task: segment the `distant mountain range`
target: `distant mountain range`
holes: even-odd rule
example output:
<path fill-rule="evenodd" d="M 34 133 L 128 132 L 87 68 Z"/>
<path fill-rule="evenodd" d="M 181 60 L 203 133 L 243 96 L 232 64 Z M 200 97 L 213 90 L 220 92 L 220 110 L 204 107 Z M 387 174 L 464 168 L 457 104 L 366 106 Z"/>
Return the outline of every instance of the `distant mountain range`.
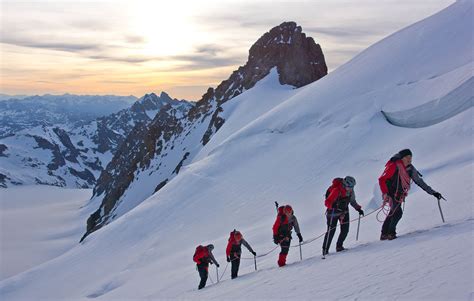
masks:
<path fill-rule="evenodd" d="M 103 96 L 63 94 L 65 95 L 51 95 L 47 94 L 42 96 L 30 96 L 22 98 L 11 98 L 0 101 L 0 137 L 8 136 L 16 133 L 22 130 L 42 125 L 46 126 L 58 124 L 67 124 L 68 126 L 75 127 L 88 123 L 99 117 L 103 117 L 127 108 L 138 99 L 134 96 L 115 96 L 109 95 Z"/>
<path fill-rule="evenodd" d="M 0 140 L 0 187 L 6 187 L 11 185 L 32 184 L 43 184 L 59 186 L 93 188 L 98 176 L 108 163 L 117 149 L 136 125 L 145 126 L 152 121 L 159 110 L 163 108 L 172 109 L 184 115 L 194 104 L 183 100 L 173 99 L 164 92 L 159 96 L 153 93 L 144 96 L 137 101 L 135 97 L 109 96 L 80 96 L 67 94 L 62 96 L 49 95 L 28 97 L 22 100 L 8 100 L 0 102 L 0 125 L 2 136 Z"/>

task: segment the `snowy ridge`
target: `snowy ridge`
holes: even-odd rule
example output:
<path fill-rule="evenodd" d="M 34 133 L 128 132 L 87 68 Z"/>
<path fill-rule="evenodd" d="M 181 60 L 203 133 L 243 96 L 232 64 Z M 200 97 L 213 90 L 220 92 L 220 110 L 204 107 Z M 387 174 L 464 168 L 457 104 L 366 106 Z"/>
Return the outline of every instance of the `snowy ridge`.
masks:
<path fill-rule="evenodd" d="M 6 301 L 39 298 L 77 300 L 95 298 L 103 300 L 168 299 L 320 299 L 472 299 L 473 268 L 472 209 L 474 155 L 472 147 L 473 128 L 472 107 L 444 121 L 422 128 L 393 127 L 384 119 L 380 111 L 398 111 L 418 106 L 446 95 L 469 77 L 472 71 L 472 1 L 462 1 L 379 42 L 353 60 L 317 82 L 288 93 L 281 102 L 244 122 L 231 120 L 236 112 L 245 112 L 246 103 L 234 104 L 233 112 L 214 137 L 221 135 L 211 147 L 212 141 L 162 189 L 109 225 L 87 237 L 84 242 L 63 255 L 33 269 L 0 282 L 0 294 Z M 413 162 L 428 184 L 443 194 L 449 201 L 442 204 L 447 223 L 442 225 L 436 200 L 413 185 L 406 202 L 404 215 L 397 229 L 400 239 L 379 242 L 381 225 L 373 214 L 362 220 L 360 240 L 356 243 L 353 225 L 345 244 L 350 250 L 333 256 L 334 244 L 326 261 L 319 260 L 322 242 L 317 240 L 303 248 L 304 261 L 299 263 L 299 254 L 295 248 L 290 249 L 287 268 L 276 268 L 276 253 L 260 258 L 255 273 L 252 261 L 243 261 L 238 279 L 227 282 L 228 274 L 220 284 L 197 292 L 198 276 L 191 258 L 197 245 L 211 243 L 216 246 L 214 253 L 221 266 L 225 268 L 225 246 L 231 229 L 239 229 L 259 255 L 273 248 L 271 228 L 275 218 L 274 201 L 292 204 L 304 238 L 309 239 L 325 231 L 323 195 L 334 177 L 352 175 L 358 180 L 355 192 L 358 201 L 368 213 L 382 204 L 377 180 L 390 156 L 406 146 L 414 152 Z M 240 95 L 251 100 L 253 89 Z"/>

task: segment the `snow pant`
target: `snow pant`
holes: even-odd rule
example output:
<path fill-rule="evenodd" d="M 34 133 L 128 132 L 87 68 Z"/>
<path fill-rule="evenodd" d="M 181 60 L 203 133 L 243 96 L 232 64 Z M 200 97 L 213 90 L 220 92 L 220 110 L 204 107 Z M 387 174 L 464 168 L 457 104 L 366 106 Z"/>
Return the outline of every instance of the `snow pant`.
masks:
<path fill-rule="evenodd" d="M 280 242 L 281 251 L 279 255 L 278 264 L 280 267 L 286 265 L 286 261 L 287 255 L 288 254 L 291 243 L 291 238 L 286 239 L 288 240 L 285 239 Z"/>
<path fill-rule="evenodd" d="M 201 279 L 199 284 L 198 289 L 201 289 L 205 287 L 208 277 L 208 264 L 198 264 L 197 267 L 199 274 L 199 275 Z"/>
<path fill-rule="evenodd" d="M 240 256 L 241 254 L 236 253 L 232 253 L 230 257 L 231 261 L 231 279 L 233 279 L 237 277 L 240 264 Z"/>
<path fill-rule="evenodd" d="M 393 201 L 390 204 L 390 211 L 385 220 L 383 224 L 381 232 L 382 232 L 382 235 L 396 235 L 396 227 L 399 221 L 402 217 L 403 213 L 401 202 Z"/>
<path fill-rule="evenodd" d="M 328 230 L 325 235 L 322 248 L 326 253 L 329 249 L 337 227 L 338 220 L 340 224 L 340 233 L 337 242 L 337 247 L 342 247 L 343 243 L 347 236 L 349 231 L 349 222 L 350 220 L 348 211 L 337 213 L 332 209 L 327 211 L 326 217 L 327 219 L 327 224 Z"/>

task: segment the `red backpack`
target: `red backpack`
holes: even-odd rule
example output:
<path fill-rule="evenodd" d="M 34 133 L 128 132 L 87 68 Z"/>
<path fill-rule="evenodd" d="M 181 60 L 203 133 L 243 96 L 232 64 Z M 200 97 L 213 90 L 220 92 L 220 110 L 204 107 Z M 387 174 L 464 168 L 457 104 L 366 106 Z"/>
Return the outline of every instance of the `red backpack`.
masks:
<path fill-rule="evenodd" d="M 229 243 L 234 244 L 232 245 L 238 244 L 237 240 L 235 236 L 238 234 L 242 235 L 239 231 L 233 230 L 230 234 L 228 241 Z"/>
<path fill-rule="evenodd" d="M 194 255 L 193 256 L 193 261 L 199 264 L 203 262 L 201 260 L 209 256 L 209 253 L 207 247 L 200 245 L 196 248 Z"/>
<path fill-rule="evenodd" d="M 328 188 L 326 192 L 325 197 L 327 199 L 333 188 L 337 188 L 340 189 L 343 185 L 343 179 L 341 178 L 336 178 L 334 179 L 333 180 L 332 185 Z"/>

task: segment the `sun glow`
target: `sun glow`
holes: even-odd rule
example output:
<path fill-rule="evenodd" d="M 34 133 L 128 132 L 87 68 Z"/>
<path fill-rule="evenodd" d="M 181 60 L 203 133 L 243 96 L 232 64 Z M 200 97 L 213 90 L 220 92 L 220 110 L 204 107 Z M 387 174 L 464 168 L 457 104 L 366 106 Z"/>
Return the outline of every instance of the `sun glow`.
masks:
<path fill-rule="evenodd" d="M 131 21 L 132 31 L 137 35 L 143 37 L 144 43 L 142 46 L 143 55 L 158 57 L 167 57 L 192 52 L 194 43 L 199 42 L 200 35 L 193 23 L 192 16 L 196 6 L 192 1 L 146 1 L 145 3 L 139 2 L 131 8 L 135 11 L 132 13 L 133 19 Z"/>

